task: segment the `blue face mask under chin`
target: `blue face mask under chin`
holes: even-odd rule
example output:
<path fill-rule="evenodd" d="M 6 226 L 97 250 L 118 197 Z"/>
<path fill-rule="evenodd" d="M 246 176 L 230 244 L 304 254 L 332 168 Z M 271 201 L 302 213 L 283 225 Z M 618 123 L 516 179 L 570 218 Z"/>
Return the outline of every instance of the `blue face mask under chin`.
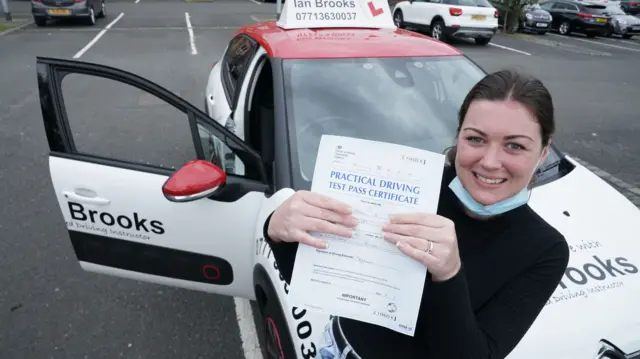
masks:
<path fill-rule="evenodd" d="M 468 210 L 478 215 L 488 216 L 501 214 L 523 205 L 527 203 L 529 199 L 529 191 L 527 187 L 524 188 L 513 196 L 504 200 L 488 206 L 483 205 L 474 200 L 467 190 L 463 186 L 458 177 L 456 176 L 449 186 L 449 187 Z"/>

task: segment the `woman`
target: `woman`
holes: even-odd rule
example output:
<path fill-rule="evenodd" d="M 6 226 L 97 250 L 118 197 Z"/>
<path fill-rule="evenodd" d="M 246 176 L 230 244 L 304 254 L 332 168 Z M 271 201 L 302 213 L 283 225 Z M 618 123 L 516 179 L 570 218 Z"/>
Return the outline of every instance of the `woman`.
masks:
<path fill-rule="evenodd" d="M 455 145 L 447 154 L 437 214 L 409 213 L 393 216 L 384 228 L 386 240 L 397 245 L 401 252 L 425 265 L 428 271 L 415 337 L 406 336 L 382 327 L 344 318 L 333 318 L 325 336 L 330 342 L 322 358 L 415 358 L 438 359 L 473 358 L 505 358 L 523 337 L 556 288 L 568 264 L 569 248 L 563 236 L 534 212 L 527 204 L 529 198 L 528 187 L 537 168 L 545 159 L 555 129 L 553 104 L 550 94 L 539 80 L 506 70 L 488 75 L 473 87 L 461 106 Z M 319 231 L 349 237 L 355 222 L 347 205 L 333 199 L 301 190 L 292 196 L 272 213 L 265 224 L 265 238 L 270 242 L 281 273 L 290 282 L 298 242 L 322 248 L 327 244 L 309 235 L 309 231 Z"/>

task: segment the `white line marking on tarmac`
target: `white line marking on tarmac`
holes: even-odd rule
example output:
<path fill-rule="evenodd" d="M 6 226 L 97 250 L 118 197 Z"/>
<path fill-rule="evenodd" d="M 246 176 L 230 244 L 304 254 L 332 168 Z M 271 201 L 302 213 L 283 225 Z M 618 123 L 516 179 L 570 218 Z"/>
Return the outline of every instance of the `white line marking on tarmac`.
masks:
<path fill-rule="evenodd" d="M 112 26 L 124 16 L 124 12 L 121 12 L 119 16 L 110 23 L 102 30 L 83 48 L 72 57 L 76 59 L 80 57 L 96 43 Z"/>
<path fill-rule="evenodd" d="M 640 49 L 635 49 L 633 48 L 609 44 L 603 42 L 599 42 L 578 38 L 574 36 L 571 37 L 563 36 L 556 34 L 551 34 L 551 35 L 560 37 L 569 38 L 575 40 L 584 42 L 589 43 L 605 46 L 632 51 L 636 52 L 640 52 Z"/>
<path fill-rule="evenodd" d="M 256 17 L 257 16 L 251 15 L 250 14 L 250 18 L 255 22 L 261 22 L 261 20 Z"/>
<path fill-rule="evenodd" d="M 234 301 L 240 334 L 245 358 L 248 359 L 263 359 L 263 357 L 259 342 L 254 320 L 253 313 L 250 303 L 248 300 L 241 298 L 234 297 Z"/>
<path fill-rule="evenodd" d="M 507 50 L 515 52 L 529 56 L 531 56 L 531 54 L 523 51 L 508 47 L 501 45 L 496 44 L 492 42 L 490 42 L 489 45 Z"/>
<path fill-rule="evenodd" d="M 256 4 L 261 5 L 263 4 L 255 0 L 248 0 Z"/>
<path fill-rule="evenodd" d="M 197 54 L 197 50 L 195 44 L 195 40 L 193 30 L 190 19 L 190 16 L 188 12 L 185 12 L 185 17 L 187 25 L 187 27 L 189 35 L 191 49 L 192 53 L 190 54 L 195 55 Z"/>
<path fill-rule="evenodd" d="M 635 195 L 640 196 L 640 188 L 634 186 L 626 182 L 603 170 L 593 165 L 592 165 L 581 159 L 571 155 L 568 155 L 598 176 L 604 179 L 609 181 L 623 189 Z"/>
<path fill-rule="evenodd" d="M 135 2 L 136 4 L 140 2 L 140 0 L 135 0 Z"/>

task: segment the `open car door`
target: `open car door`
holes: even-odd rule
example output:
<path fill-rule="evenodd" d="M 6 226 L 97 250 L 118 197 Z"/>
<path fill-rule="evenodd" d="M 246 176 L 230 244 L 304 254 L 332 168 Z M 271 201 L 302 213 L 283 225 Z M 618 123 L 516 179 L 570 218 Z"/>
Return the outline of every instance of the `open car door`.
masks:
<path fill-rule="evenodd" d="M 268 187 L 259 155 L 238 138 L 187 101 L 148 80 L 124 71 L 101 65 L 69 60 L 37 57 L 38 84 L 44 124 L 50 150 L 49 161 L 51 180 L 77 259 L 84 270 L 225 295 L 253 298 L 253 248 L 256 219 Z M 224 146 L 244 162 L 243 170 L 222 170 L 219 153 Z"/>

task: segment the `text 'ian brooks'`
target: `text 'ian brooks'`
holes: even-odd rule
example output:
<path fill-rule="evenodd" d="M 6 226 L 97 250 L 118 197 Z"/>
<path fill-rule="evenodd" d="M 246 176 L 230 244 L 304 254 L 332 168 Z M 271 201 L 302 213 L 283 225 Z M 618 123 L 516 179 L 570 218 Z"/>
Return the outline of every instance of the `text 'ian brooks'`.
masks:
<path fill-rule="evenodd" d="M 292 5 L 296 8 L 308 8 L 306 9 L 315 8 L 337 9 L 344 8 L 355 8 L 356 6 L 355 0 L 298 0 L 294 0 Z"/>

